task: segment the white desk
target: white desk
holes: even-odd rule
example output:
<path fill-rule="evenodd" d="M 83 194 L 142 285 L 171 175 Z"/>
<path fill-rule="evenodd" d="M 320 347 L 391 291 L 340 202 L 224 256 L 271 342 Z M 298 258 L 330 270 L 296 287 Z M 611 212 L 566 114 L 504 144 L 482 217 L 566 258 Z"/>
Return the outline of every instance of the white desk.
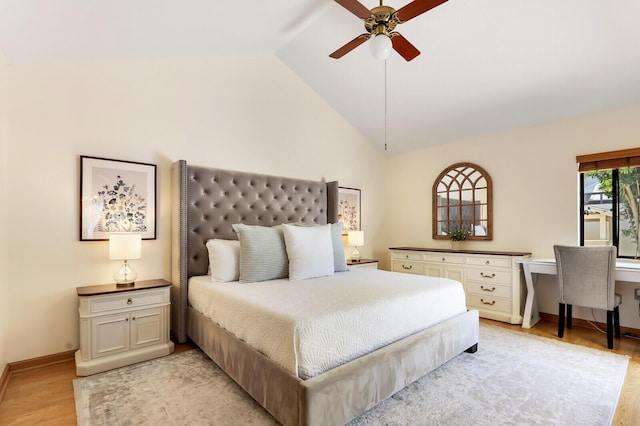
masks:
<path fill-rule="evenodd" d="M 532 328 L 540 319 L 539 312 L 535 295 L 535 285 L 538 274 L 557 275 L 557 267 L 554 259 L 531 259 L 519 261 L 523 266 L 525 281 L 527 288 L 527 293 L 523 318 L 523 328 Z M 640 283 L 640 263 L 618 260 L 616 263 L 616 273 L 615 277 L 616 281 L 622 281 Z"/>

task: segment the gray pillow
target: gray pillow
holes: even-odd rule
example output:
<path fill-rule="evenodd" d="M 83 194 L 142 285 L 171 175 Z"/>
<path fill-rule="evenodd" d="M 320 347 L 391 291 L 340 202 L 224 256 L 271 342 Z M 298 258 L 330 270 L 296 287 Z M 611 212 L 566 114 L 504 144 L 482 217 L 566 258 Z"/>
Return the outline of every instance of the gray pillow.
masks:
<path fill-rule="evenodd" d="M 263 281 L 287 277 L 289 267 L 282 226 L 280 225 L 272 227 L 256 226 L 241 224 L 233 224 L 232 227 L 237 234 L 240 242 L 239 281 L 242 283 Z"/>
<path fill-rule="evenodd" d="M 341 272 L 348 271 L 344 250 L 342 239 L 343 222 L 341 222 L 331 224 L 331 233 L 333 249 L 334 263 L 334 272 Z M 297 222 L 290 225 L 303 226 L 319 226 L 315 224 L 310 224 L 302 222 Z"/>
<path fill-rule="evenodd" d="M 334 259 L 334 268 L 335 272 L 341 272 L 348 271 L 342 239 L 343 223 L 341 222 L 331 224 L 331 231 L 333 247 Z"/>

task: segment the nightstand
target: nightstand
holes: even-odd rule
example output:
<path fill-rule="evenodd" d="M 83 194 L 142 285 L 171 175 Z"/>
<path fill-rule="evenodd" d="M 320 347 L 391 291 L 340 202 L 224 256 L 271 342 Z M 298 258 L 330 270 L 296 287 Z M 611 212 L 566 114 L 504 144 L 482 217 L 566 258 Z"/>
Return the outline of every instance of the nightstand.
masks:
<path fill-rule="evenodd" d="M 120 286 L 113 284 L 77 287 L 80 325 L 80 348 L 75 355 L 77 376 L 84 376 L 167 355 L 174 351 L 174 343 L 169 339 L 170 317 L 170 293 L 171 283 L 161 279 L 140 281 L 131 286 Z"/>
<path fill-rule="evenodd" d="M 359 261 L 352 261 L 351 259 L 347 259 L 347 264 L 350 269 L 355 268 L 367 268 L 378 269 L 378 260 L 372 259 L 362 259 Z"/>

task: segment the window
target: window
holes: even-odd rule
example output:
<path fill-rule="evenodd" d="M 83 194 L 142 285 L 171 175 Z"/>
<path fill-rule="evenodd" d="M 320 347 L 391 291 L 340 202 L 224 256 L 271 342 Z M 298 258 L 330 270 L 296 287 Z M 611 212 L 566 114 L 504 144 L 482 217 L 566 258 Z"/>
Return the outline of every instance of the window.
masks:
<path fill-rule="evenodd" d="M 448 239 L 448 231 L 461 229 L 469 231 L 468 240 L 492 240 L 492 182 L 488 173 L 480 167 L 471 163 L 457 163 L 450 166 L 442 172 L 434 182 L 432 196 L 433 213 L 432 238 L 437 239 Z"/>
<path fill-rule="evenodd" d="M 640 213 L 640 149 L 632 149 L 577 157 L 580 175 L 580 213 L 582 217 L 580 224 L 580 243 L 585 246 L 602 245 L 612 245 L 618 248 L 618 257 L 625 258 L 640 258 L 640 229 L 639 225 Z"/>

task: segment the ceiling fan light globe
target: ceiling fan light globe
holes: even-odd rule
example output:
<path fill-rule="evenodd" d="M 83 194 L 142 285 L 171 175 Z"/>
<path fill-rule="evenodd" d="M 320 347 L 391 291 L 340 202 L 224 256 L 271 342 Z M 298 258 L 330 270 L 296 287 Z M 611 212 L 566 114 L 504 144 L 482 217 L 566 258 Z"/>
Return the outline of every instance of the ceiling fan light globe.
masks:
<path fill-rule="evenodd" d="M 373 37 L 370 41 L 370 51 L 373 57 L 378 60 L 384 60 L 388 58 L 391 52 L 392 48 L 392 42 L 390 38 L 385 34 L 380 34 Z"/>

